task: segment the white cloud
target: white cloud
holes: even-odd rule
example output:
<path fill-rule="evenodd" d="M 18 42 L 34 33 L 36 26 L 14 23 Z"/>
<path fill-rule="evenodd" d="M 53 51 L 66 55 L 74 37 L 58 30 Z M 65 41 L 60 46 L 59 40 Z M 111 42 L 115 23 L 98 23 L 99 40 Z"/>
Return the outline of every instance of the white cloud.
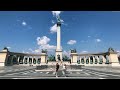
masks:
<path fill-rule="evenodd" d="M 22 52 L 23 53 L 25 53 L 24 49 Z"/>
<path fill-rule="evenodd" d="M 119 53 L 120 53 L 120 51 L 115 51 Z"/>
<path fill-rule="evenodd" d="M 56 24 L 51 27 L 50 28 L 50 33 L 54 33 L 57 32 L 57 25 Z"/>
<path fill-rule="evenodd" d="M 46 49 L 51 50 L 52 49 L 56 49 L 56 46 L 47 44 L 45 45 L 41 45 L 41 49 Z"/>
<path fill-rule="evenodd" d="M 24 20 L 22 23 L 23 26 L 26 26 L 27 24 Z"/>
<path fill-rule="evenodd" d="M 9 49 L 12 47 L 7 47 Z"/>
<path fill-rule="evenodd" d="M 65 55 L 69 57 L 70 57 L 70 51 L 65 51 L 64 49 L 63 54 L 64 55 Z"/>
<path fill-rule="evenodd" d="M 62 20 L 60 20 L 62 24 L 63 22 L 65 21 L 61 19 Z"/>
<path fill-rule="evenodd" d="M 23 49 L 22 53 L 31 53 L 29 52 L 25 52 Z"/>
<path fill-rule="evenodd" d="M 72 45 L 76 43 L 76 40 L 70 40 L 66 43 Z"/>
<path fill-rule="evenodd" d="M 120 55 L 120 51 L 116 51 L 118 55 Z"/>
<path fill-rule="evenodd" d="M 39 49 L 41 50 L 42 49 L 48 49 L 46 50 L 50 51 L 54 49 L 56 49 L 56 46 L 48 44 L 49 41 L 50 43 L 50 38 L 46 37 L 48 36 L 44 36 L 42 37 L 37 37 L 37 44 L 39 45 Z M 36 52 L 38 51 L 37 49 Z M 40 52 L 40 51 L 39 51 L 39 52 Z"/>
<path fill-rule="evenodd" d="M 61 12 L 62 11 L 52 11 L 53 16 L 58 16 Z"/>
<path fill-rule="evenodd" d="M 96 42 L 101 42 L 101 39 L 96 39 Z"/>
<path fill-rule="evenodd" d="M 28 50 L 33 52 L 33 51 L 30 47 Z"/>
<path fill-rule="evenodd" d="M 37 37 L 37 44 L 40 45 L 45 45 L 51 40 L 47 37 L 45 36 L 41 37 Z"/>
<path fill-rule="evenodd" d="M 22 53 L 27 53 L 40 54 L 41 53 L 41 49 L 39 49 L 39 48 L 34 50 L 30 48 L 26 51 L 24 50 L 23 49 Z"/>
<path fill-rule="evenodd" d="M 88 51 L 82 51 L 79 53 L 88 53 Z"/>
<path fill-rule="evenodd" d="M 30 48 L 28 49 L 30 53 L 36 53 L 34 54 L 41 53 L 41 49 L 39 49 L 39 48 L 34 50 Z M 23 53 L 28 53 L 24 51 L 23 51 Z"/>
<path fill-rule="evenodd" d="M 17 21 L 18 23 L 13 25 L 18 25 L 19 23 L 20 27 L 21 25 L 25 27 L 22 29 L 27 30 L 33 29 L 32 28 L 25 20 L 19 19 Z"/>
<path fill-rule="evenodd" d="M 35 53 L 41 53 L 41 50 L 39 49 L 34 50 Z"/>

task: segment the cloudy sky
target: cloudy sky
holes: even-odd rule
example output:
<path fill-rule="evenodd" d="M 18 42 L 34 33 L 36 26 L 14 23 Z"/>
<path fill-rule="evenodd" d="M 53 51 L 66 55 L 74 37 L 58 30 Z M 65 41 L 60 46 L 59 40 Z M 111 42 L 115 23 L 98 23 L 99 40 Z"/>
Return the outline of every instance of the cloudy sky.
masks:
<path fill-rule="evenodd" d="M 94 53 L 95 52 L 102 52 L 107 51 L 109 47 L 113 47 L 116 51 L 120 51 L 120 12 L 110 11 L 59 11 L 0 11 L 0 49 L 1 51 L 4 47 L 4 46 L 8 47 L 10 51 L 17 52 L 37 53 L 41 53 L 41 49 L 48 49 L 49 53 L 53 54 L 55 52 L 56 44 L 56 16 L 60 15 L 62 24 L 61 29 L 61 42 L 62 48 L 64 53 L 67 54 L 69 53 L 69 50 L 74 48 L 77 49 L 78 53 L 90 52 Z"/>

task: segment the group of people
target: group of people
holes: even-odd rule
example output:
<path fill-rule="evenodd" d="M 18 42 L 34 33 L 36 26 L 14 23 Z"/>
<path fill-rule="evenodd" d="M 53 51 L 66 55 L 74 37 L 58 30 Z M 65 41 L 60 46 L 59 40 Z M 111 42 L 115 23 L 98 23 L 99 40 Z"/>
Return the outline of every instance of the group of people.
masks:
<path fill-rule="evenodd" d="M 67 70 L 66 65 L 65 63 L 63 66 L 63 71 L 62 72 L 66 78 L 66 68 Z M 57 78 L 58 76 L 58 71 L 60 66 L 57 62 L 56 67 L 56 74 L 55 72 Z"/>

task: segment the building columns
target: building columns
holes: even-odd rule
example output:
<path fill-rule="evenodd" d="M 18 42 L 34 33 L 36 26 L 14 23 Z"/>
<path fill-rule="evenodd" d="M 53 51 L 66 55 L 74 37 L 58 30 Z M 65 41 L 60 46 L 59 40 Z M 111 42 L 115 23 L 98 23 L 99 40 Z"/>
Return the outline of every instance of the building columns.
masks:
<path fill-rule="evenodd" d="M 104 66 L 106 62 L 106 60 L 104 56 L 103 54 L 102 57 Z"/>
<path fill-rule="evenodd" d="M 95 64 L 95 56 L 92 56 L 93 60 L 93 67 Z"/>

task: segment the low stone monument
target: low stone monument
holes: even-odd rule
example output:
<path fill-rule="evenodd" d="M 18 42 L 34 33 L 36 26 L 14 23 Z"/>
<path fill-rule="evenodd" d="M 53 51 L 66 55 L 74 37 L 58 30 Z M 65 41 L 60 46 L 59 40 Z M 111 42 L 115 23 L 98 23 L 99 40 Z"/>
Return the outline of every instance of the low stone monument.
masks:
<path fill-rule="evenodd" d="M 76 49 L 70 49 L 71 51 L 71 63 L 76 64 L 77 62 L 77 54 L 78 56 Z"/>

